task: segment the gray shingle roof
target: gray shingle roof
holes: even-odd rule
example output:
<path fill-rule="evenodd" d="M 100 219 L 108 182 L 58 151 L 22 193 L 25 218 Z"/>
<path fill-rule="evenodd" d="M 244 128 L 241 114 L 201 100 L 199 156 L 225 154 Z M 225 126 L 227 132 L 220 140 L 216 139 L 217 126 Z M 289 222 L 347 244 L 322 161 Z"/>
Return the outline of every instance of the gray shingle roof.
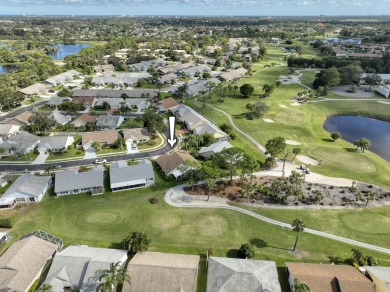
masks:
<path fill-rule="evenodd" d="M 53 117 L 58 124 L 63 125 L 67 124 L 71 119 L 71 116 L 62 114 L 58 111 L 55 111 L 49 116 Z"/>
<path fill-rule="evenodd" d="M 251 260 L 230 258 L 210 257 L 208 261 L 207 292 L 255 292 L 264 291 L 281 292 L 280 282 L 279 284 L 278 274 L 275 262 L 269 261 Z"/>
<path fill-rule="evenodd" d="M 38 147 L 38 149 L 41 148 L 45 148 L 48 150 L 56 150 L 66 148 L 69 140 L 73 141 L 73 138 L 70 136 L 45 136 L 47 137 L 42 137 Z"/>
<path fill-rule="evenodd" d="M 225 141 L 221 141 L 210 145 L 211 146 L 206 147 L 202 147 L 199 151 L 199 154 L 210 152 L 214 153 L 218 153 L 227 148 L 231 148 L 233 147 L 229 142 Z"/>
<path fill-rule="evenodd" d="M 154 173 L 152 163 L 148 160 L 144 160 L 138 165 L 127 166 L 127 164 L 119 161 L 112 163 L 110 170 L 110 183 L 111 185 L 123 183 L 131 181 L 154 178 Z"/>
<path fill-rule="evenodd" d="M 125 94 L 130 98 L 140 98 L 140 97 L 149 93 L 150 97 L 156 97 L 158 93 L 158 91 L 157 90 L 147 89 L 117 90 L 109 89 L 78 89 L 73 92 L 73 97 L 94 97 L 98 98 L 102 97 L 113 98 L 121 98 L 121 94 Z"/>
<path fill-rule="evenodd" d="M 118 127 L 122 123 L 124 119 L 122 116 L 114 115 L 99 115 L 96 123 L 96 127 L 99 128 L 104 127 L 108 127 L 114 129 Z"/>
<path fill-rule="evenodd" d="M 95 187 L 103 187 L 103 170 L 92 170 L 85 172 L 79 173 L 76 171 L 67 170 L 69 171 L 57 172 L 55 176 L 55 193 L 68 191 L 78 189 L 90 188 Z"/>
<path fill-rule="evenodd" d="M 14 148 L 17 153 L 18 151 L 18 153 L 31 147 L 38 143 L 39 143 L 40 139 L 39 137 L 24 131 L 20 131 L 19 133 L 0 145 L 0 149 L 1 148 L 8 150 L 11 150 L 9 149 Z"/>
<path fill-rule="evenodd" d="M 30 174 L 26 174 L 17 178 L 13 184 L 10 187 L 4 194 L 1 198 L 12 198 L 14 193 L 19 192 L 27 195 L 33 197 L 38 197 L 43 190 L 51 180 L 51 176 L 37 176 Z"/>
<path fill-rule="evenodd" d="M 96 291 L 97 285 L 99 284 L 98 277 L 100 271 L 109 268 L 110 263 L 123 262 L 127 259 L 127 251 L 123 250 L 100 248 L 96 248 L 85 246 L 71 246 L 56 254 L 56 255 L 46 278 L 45 283 L 50 284 L 53 291 L 63 291 L 63 287 L 71 287 L 79 289 L 81 291 Z"/>

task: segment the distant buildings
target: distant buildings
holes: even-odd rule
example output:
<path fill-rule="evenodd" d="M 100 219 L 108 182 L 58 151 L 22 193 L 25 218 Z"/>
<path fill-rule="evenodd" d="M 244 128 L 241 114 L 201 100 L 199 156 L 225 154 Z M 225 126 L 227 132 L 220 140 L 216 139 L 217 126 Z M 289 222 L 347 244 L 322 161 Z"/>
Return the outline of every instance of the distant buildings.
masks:
<path fill-rule="evenodd" d="M 221 73 L 220 78 L 221 80 L 226 82 L 237 78 L 240 78 L 245 75 L 248 71 L 247 69 L 243 68 L 239 68 L 222 74 Z"/>
<path fill-rule="evenodd" d="M 76 77 L 81 75 L 78 71 L 74 70 L 70 70 L 68 71 L 49 78 L 45 80 L 45 83 L 50 86 L 64 85 L 69 82 L 73 81 L 75 78 Z"/>
<path fill-rule="evenodd" d="M 37 84 L 34 84 L 25 88 L 19 90 L 21 93 L 28 97 L 35 95 L 37 95 L 37 96 L 48 92 L 48 86 L 44 84 L 40 83 L 35 83 Z"/>

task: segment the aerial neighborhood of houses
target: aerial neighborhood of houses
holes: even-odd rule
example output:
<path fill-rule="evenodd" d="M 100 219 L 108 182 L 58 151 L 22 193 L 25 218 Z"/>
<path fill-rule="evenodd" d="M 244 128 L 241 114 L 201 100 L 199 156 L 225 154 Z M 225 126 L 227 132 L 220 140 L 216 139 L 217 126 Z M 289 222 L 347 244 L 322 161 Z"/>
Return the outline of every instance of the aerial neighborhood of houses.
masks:
<path fill-rule="evenodd" d="M 306 143 L 282 138 L 284 148 L 274 155 L 248 134 L 270 135 L 278 121 L 287 131 L 307 121 L 299 99 L 287 106 L 280 102 L 276 107 L 282 114 L 245 128 L 244 119 L 260 118 L 270 108 L 258 98 L 266 98 L 245 81 L 264 70 L 287 70 L 286 59 L 273 57 L 254 74 L 251 66 L 262 57 L 262 41 L 254 38 L 224 38 L 210 45 L 212 33 L 201 31 L 201 36 L 206 45 L 196 48 L 184 40 L 169 48 L 150 41 L 151 35 L 145 34 L 141 42 L 97 54 L 86 68 L 65 65 L 59 73 L 17 91 L 25 99 L 13 112 L 1 108 L 0 121 L 0 210 L 6 217 L 0 217 L 0 291 L 109 292 L 282 292 L 381 292 L 390 291 L 390 267 L 381 267 L 370 264 L 374 257 L 359 258 L 351 265 L 334 263 L 343 261 L 337 258 L 317 258 L 311 263 L 301 261 L 307 254 L 295 249 L 299 234 L 307 226 L 290 225 L 264 217 L 256 202 L 266 188 L 261 208 L 273 210 L 272 203 L 290 207 L 319 203 L 324 206 L 324 195 L 318 190 L 325 185 L 316 182 L 326 177 L 311 173 L 309 167 L 320 167 L 322 162 L 305 155 L 298 169 L 293 161 L 303 150 L 298 146 Z M 198 243 L 197 234 L 205 234 L 219 241 L 216 236 L 227 233 L 226 240 L 241 238 L 227 227 L 231 222 L 249 234 L 255 219 L 268 223 L 265 233 L 282 226 L 283 236 L 290 240 L 289 232 L 297 231 L 293 249 L 269 245 L 261 239 L 253 238 L 237 250 L 214 247 L 214 241 Z M 382 45 L 354 43 L 333 39 L 329 48 L 332 57 L 378 59 L 388 48 Z M 148 225 L 155 227 L 150 240 L 143 231 L 135 231 L 123 240 L 117 236 L 103 242 L 95 240 L 94 232 L 83 226 L 73 235 L 68 235 L 66 229 L 69 224 L 83 225 L 84 221 L 103 233 L 137 224 L 142 228 Z M 382 188 L 373 184 L 353 198 L 360 183 L 348 179 L 349 187 L 341 186 L 337 178 L 330 178 L 334 185 L 323 187 L 328 195 L 339 186 L 344 206 L 349 202 L 370 204 L 369 195 Z M 355 85 L 390 99 L 390 74 L 360 73 Z M 183 243 L 151 246 L 151 240 L 172 238 L 178 235 L 196 243 L 187 247 Z M 239 99 L 237 109 L 245 108 L 249 113 L 231 115 L 224 111 L 229 107 L 226 96 Z M 310 88 L 301 82 L 302 72 L 291 72 L 287 81 L 299 80 L 292 86 Z M 258 249 L 269 248 L 270 254 L 261 260 L 255 259 L 253 245 Z M 273 51 L 282 41 L 279 36 L 266 38 Z M 219 215 L 222 209 L 252 218 L 247 219 Z M 47 217 L 31 222 L 23 217 L 40 212 Z M 61 206 L 66 217 L 59 217 L 53 206 Z M 241 101 L 255 94 L 257 98 L 254 104 Z M 322 243 L 326 245 L 337 236 L 328 234 Z M 354 144 L 363 151 L 359 157 L 365 166 L 364 146 Z M 303 117 L 292 122 L 287 118 L 296 113 Z M 348 248 L 357 242 L 365 247 L 367 243 L 349 240 Z M 311 95 L 311 89 L 297 95 L 305 97 Z M 173 214 L 173 207 L 189 207 L 179 209 L 181 213 Z M 94 204 L 101 206 L 100 212 L 93 213 Z M 116 204 L 122 204 L 123 211 L 110 206 Z M 16 233 L 13 229 L 17 220 L 20 228 Z M 76 206 L 83 206 L 83 211 L 75 212 Z M 295 157 L 289 162 L 286 157 L 293 153 Z M 269 125 L 270 131 L 263 131 L 264 125 Z M 305 241 L 306 246 L 315 244 L 310 240 Z M 316 69 L 305 67 L 310 74 Z M 284 56 L 290 56 L 293 52 L 283 52 Z M 260 154 L 263 161 L 251 154 Z M 281 249 L 284 256 L 275 256 Z M 367 163 L 367 168 L 378 166 Z M 120 220 L 120 225 L 109 225 Z M 251 87 L 247 95 L 245 86 Z M 186 219 L 197 225 L 196 229 Z"/>

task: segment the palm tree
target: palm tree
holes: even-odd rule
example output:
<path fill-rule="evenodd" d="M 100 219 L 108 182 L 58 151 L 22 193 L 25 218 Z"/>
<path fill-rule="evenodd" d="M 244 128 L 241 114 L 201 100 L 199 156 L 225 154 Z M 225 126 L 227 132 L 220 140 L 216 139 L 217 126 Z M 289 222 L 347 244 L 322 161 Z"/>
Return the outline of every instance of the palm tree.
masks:
<path fill-rule="evenodd" d="M 300 154 L 301 152 L 301 148 L 293 148 L 292 152 L 294 155 L 293 159 L 291 160 L 294 161 L 296 157 L 296 156 Z"/>
<path fill-rule="evenodd" d="M 299 235 L 299 233 L 304 231 L 305 226 L 303 221 L 299 219 L 294 219 L 292 223 L 293 231 L 297 232 L 296 238 L 293 250 L 294 251 L 296 250 L 296 246 L 298 241 Z"/>
<path fill-rule="evenodd" d="M 303 282 L 301 282 L 297 279 L 294 279 L 294 291 L 297 292 L 310 292 L 311 290 L 307 284 Z"/>
<path fill-rule="evenodd" d="M 298 172 L 294 170 L 293 170 L 288 178 L 289 182 L 295 186 L 295 190 L 299 190 L 298 189 L 303 181 L 303 175 Z"/>
<path fill-rule="evenodd" d="M 211 178 L 206 178 L 206 183 L 207 197 L 207 201 L 209 201 L 210 192 L 212 192 L 216 187 L 216 180 Z"/>
<path fill-rule="evenodd" d="M 130 283 L 130 276 L 127 274 L 125 269 L 121 269 L 120 266 L 121 266 L 121 262 L 116 262 L 118 263 L 111 263 L 109 269 L 101 270 L 99 273 L 99 281 L 101 282 L 98 286 L 96 290 L 96 291 L 101 292 L 115 292 L 117 289 L 118 285 L 122 285 L 125 281 L 129 283 Z"/>

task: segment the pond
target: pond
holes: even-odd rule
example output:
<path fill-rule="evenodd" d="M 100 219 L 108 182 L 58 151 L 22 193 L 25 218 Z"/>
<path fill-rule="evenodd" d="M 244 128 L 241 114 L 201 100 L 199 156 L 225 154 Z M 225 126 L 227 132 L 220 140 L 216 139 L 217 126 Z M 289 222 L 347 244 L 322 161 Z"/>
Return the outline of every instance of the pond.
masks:
<path fill-rule="evenodd" d="M 390 162 L 390 122 L 383 121 L 371 118 L 356 116 L 332 116 L 327 119 L 324 125 L 325 129 L 330 132 L 340 132 L 344 140 L 352 143 L 359 138 L 368 138 L 371 142 L 371 146 L 370 150 L 389 162 Z"/>
<path fill-rule="evenodd" d="M 57 45 L 59 49 L 57 52 L 49 53 L 53 60 L 63 60 L 66 56 L 71 55 L 73 55 L 78 53 L 84 48 L 88 48 L 92 46 L 88 44 L 59 44 Z"/>
<path fill-rule="evenodd" d="M 0 65 L 0 74 L 5 74 L 10 72 L 11 68 L 9 67 Z"/>

